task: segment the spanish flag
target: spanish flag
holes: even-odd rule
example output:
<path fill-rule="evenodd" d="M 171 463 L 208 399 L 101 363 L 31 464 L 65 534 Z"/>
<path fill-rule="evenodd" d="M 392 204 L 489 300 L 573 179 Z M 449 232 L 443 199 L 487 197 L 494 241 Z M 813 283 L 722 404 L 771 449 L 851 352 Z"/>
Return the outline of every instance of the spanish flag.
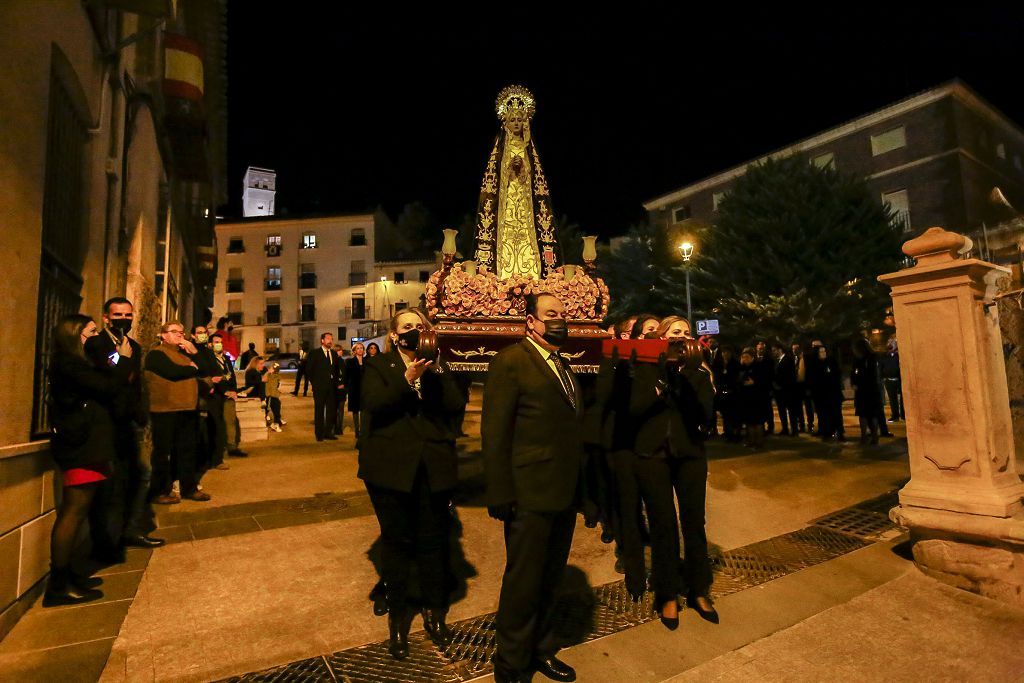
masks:
<path fill-rule="evenodd" d="M 165 71 L 163 90 L 166 96 L 190 100 L 198 102 L 202 100 L 204 88 L 204 76 L 201 46 L 194 41 L 178 34 L 164 32 L 165 60 Z"/>

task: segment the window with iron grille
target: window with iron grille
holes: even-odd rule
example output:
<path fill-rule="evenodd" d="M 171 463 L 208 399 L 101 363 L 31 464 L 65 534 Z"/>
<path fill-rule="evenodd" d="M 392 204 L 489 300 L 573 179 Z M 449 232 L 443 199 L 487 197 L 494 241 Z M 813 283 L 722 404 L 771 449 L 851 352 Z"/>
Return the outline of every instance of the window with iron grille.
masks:
<path fill-rule="evenodd" d="M 37 311 L 37 328 L 31 436 L 40 436 L 49 429 L 48 365 L 50 360 L 53 328 L 64 315 L 78 311 L 81 303 L 83 240 L 85 230 L 84 163 L 87 140 L 87 125 L 80 117 L 70 94 L 55 72 L 51 72 L 42 221 L 42 242 Z"/>
<path fill-rule="evenodd" d="M 366 241 L 365 230 L 362 228 L 353 228 L 350 239 L 350 246 L 362 246 L 366 245 Z"/>
<path fill-rule="evenodd" d="M 366 316 L 365 295 L 361 294 L 354 294 L 352 297 L 352 319 L 364 319 Z"/>

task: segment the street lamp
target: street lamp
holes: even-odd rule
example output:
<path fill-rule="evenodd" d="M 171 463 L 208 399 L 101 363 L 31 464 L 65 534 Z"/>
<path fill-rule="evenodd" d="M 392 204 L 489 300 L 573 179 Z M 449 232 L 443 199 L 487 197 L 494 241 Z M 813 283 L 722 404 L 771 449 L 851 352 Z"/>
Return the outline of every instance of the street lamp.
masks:
<path fill-rule="evenodd" d="M 690 283 L 690 272 L 689 263 L 694 251 L 694 244 L 689 241 L 685 241 L 678 246 L 683 259 L 686 281 L 687 320 L 692 324 L 691 290 Z"/>

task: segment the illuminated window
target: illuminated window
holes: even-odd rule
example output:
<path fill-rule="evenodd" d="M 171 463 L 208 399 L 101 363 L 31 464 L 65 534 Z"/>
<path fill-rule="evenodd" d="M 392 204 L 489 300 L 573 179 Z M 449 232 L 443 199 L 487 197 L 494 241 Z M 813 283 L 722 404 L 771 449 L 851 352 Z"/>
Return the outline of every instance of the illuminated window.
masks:
<path fill-rule="evenodd" d="M 313 233 L 307 233 L 303 235 L 302 249 L 312 249 L 317 248 L 317 244 L 316 235 Z"/>
<path fill-rule="evenodd" d="M 872 155 L 877 156 L 906 146 L 905 126 L 900 126 L 890 130 L 871 136 L 870 140 Z"/>

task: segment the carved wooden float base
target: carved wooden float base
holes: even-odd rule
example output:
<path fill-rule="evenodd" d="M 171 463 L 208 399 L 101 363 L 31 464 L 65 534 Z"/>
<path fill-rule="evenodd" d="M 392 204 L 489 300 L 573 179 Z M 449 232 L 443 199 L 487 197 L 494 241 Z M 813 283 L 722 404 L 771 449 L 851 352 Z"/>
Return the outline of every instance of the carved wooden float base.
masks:
<path fill-rule="evenodd" d="M 442 359 L 447 361 L 452 370 L 460 372 L 486 372 L 490 361 L 505 347 L 520 342 L 525 336 L 525 317 L 480 318 L 452 318 L 441 315 L 434 320 Z M 596 373 L 601 360 L 601 343 L 612 336 L 600 327 L 601 320 L 569 320 L 569 338 L 560 353 L 569 363 L 574 372 L 586 374 Z"/>

